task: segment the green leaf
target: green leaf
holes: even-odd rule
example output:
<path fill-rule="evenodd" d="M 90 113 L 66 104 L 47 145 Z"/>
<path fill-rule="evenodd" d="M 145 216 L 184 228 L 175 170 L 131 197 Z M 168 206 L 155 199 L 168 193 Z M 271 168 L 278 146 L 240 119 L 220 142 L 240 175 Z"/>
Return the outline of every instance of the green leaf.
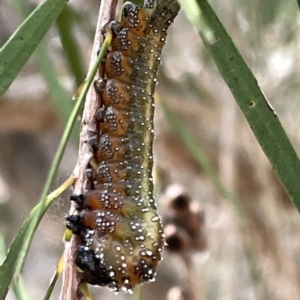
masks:
<path fill-rule="evenodd" d="M 30 300 L 30 298 L 27 292 L 23 278 L 21 275 L 17 276 L 15 274 L 12 284 L 12 288 L 16 298 L 16 300 Z"/>
<path fill-rule="evenodd" d="M 39 66 L 41 73 L 45 80 L 46 80 L 49 92 L 50 92 L 52 101 L 63 120 L 66 124 L 74 105 L 74 101 L 71 100 L 71 96 L 69 92 L 65 89 L 61 83 L 53 60 L 50 56 L 46 55 L 48 49 L 43 41 L 37 48 L 34 54 L 34 56 Z M 75 123 L 75 128 L 72 135 L 73 140 L 77 145 L 79 141 L 79 123 Z"/>
<path fill-rule="evenodd" d="M 37 213 L 39 210 L 41 205 L 40 204 L 34 208 L 23 224 L 15 239 L 12 244 L 10 248 L 9 253 L 0 268 L 0 299 L 5 299 L 9 286 L 14 274 L 19 261 L 17 258 L 26 256 L 27 249 L 23 246 L 27 235 L 29 227 L 31 223 L 36 217 Z M 44 212 L 47 209 L 51 202 L 47 202 Z"/>
<path fill-rule="evenodd" d="M 79 50 L 80 48 L 73 32 L 74 26 L 75 15 L 73 10 L 67 6 L 62 12 L 59 16 L 56 22 L 57 27 L 59 32 L 60 39 L 62 44 L 71 73 L 74 75 L 76 82 L 76 86 L 80 86 L 85 76 L 85 72 L 83 67 L 83 63 L 81 58 L 82 56 Z"/>
<path fill-rule="evenodd" d="M 273 166 L 274 169 L 291 199 L 300 212 L 300 187 L 299 183 L 300 173 L 300 163 L 299 158 L 287 136 L 282 126 L 278 117 L 265 97 L 260 89 L 254 76 L 223 26 L 206 0 L 180 0 L 181 5 L 190 21 L 195 25 L 202 39 L 215 62 L 220 72 L 231 91 L 241 109 L 263 150 Z"/>
<path fill-rule="evenodd" d="M 26 290 L 24 282 L 21 276 L 15 276 L 15 277 L 12 284 L 12 288 L 14 293 L 17 300 L 28 300 L 30 299 Z M 7 252 L 5 241 L 5 240 L 2 234 L 0 232 L 0 264 L 4 260 Z"/>
<path fill-rule="evenodd" d="M 66 4 L 68 0 L 45 0 L 36 8 L 20 26 L 6 43 L 0 50 L 0 96 L 3 95 L 19 72 L 27 61 L 35 49 L 58 16 Z"/>
<path fill-rule="evenodd" d="M 0 231 L 0 262 L 1 264 L 4 259 L 6 255 L 7 250 L 6 249 L 5 239 L 4 238 L 2 234 L 1 233 Z"/>
<path fill-rule="evenodd" d="M 53 103 L 60 114 L 62 118 L 65 123 L 67 122 L 71 112 L 74 105 L 74 102 L 71 101 L 71 96 L 69 92 L 65 89 L 60 80 L 59 75 L 55 67 L 55 63 L 48 52 L 46 40 L 42 40 L 34 52 L 34 56 L 39 66 L 42 75 L 46 81 L 51 98 Z M 20 0 L 14 0 L 22 18 L 25 18 L 28 14 L 28 8 L 26 4 Z M 72 133 L 72 137 L 74 142 L 78 145 L 79 133 L 79 124 L 75 123 L 75 128 Z M 69 22 L 68 24 L 65 24 L 66 27 L 70 26 Z M 71 46 L 76 47 L 73 43 Z M 83 77 L 80 79 L 83 80 Z M 63 14 L 62 12 L 60 16 Z"/>

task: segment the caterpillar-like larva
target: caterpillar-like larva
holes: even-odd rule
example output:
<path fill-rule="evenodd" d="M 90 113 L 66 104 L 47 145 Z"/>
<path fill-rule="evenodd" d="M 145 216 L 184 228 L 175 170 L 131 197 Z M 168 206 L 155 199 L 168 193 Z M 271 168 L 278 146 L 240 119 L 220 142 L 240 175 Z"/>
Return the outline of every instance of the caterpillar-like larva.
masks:
<path fill-rule="evenodd" d="M 106 285 L 115 291 L 130 291 L 137 284 L 154 279 L 164 243 L 163 229 L 153 196 L 153 188 L 152 171 L 153 163 L 152 146 L 154 134 L 153 125 L 154 103 L 154 93 L 161 52 L 166 39 L 167 30 L 178 12 L 179 6 L 176 1 L 157 1 L 150 0 L 142 7 L 127 2 L 123 8 L 123 18 L 121 22 L 111 22 L 110 26 L 113 36 L 110 50 L 105 62 L 103 76 L 95 85 L 101 99 L 102 105 L 95 117 L 98 125 L 98 134 L 91 144 L 94 152 L 93 162 L 87 168 L 88 180 L 86 193 L 82 195 L 72 195 L 70 199 L 78 203 L 78 214 L 67 216 L 67 227 L 80 236 L 82 241 L 76 253 L 76 264 L 81 271 L 83 281 L 100 286 Z"/>

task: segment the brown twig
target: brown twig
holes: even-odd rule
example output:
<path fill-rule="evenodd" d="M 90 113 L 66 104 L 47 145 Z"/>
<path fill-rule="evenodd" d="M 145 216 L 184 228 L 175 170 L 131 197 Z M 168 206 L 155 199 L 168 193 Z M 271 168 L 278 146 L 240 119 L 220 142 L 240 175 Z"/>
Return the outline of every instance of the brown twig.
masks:
<path fill-rule="evenodd" d="M 96 112 L 99 107 L 99 102 L 95 91 L 92 86 L 87 94 L 81 122 L 80 142 L 78 160 L 75 168 L 73 174 L 77 179 L 74 188 L 74 193 L 79 194 L 83 193 L 85 189 L 86 180 L 85 169 L 92 155 L 91 149 L 89 147 L 87 141 L 92 133 L 96 131 L 96 127 L 94 117 Z M 63 282 L 61 291 L 60 300 L 79 300 L 83 298 L 78 292 L 78 287 L 80 283 L 80 279 L 74 262 L 74 255 L 80 241 L 79 237 L 73 235 L 71 241 L 65 243 L 64 264 L 65 266 L 63 274 Z M 97 57 L 97 53 L 103 40 L 102 32 L 101 31 L 105 24 L 114 19 L 115 19 L 115 11 L 118 0 L 106 0 L 101 2 L 93 47 L 89 69 L 89 72 L 95 63 Z M 70 212 L 74 212 L 76 208 L 74 204 L 71 204 Z"/>

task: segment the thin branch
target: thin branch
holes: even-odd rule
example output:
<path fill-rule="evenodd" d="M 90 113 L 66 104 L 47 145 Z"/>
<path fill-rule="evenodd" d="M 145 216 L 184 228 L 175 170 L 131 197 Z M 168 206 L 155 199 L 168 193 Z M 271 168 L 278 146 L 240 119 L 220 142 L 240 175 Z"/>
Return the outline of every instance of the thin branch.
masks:
<path fill-rule="evenodd" d="M 97 98 L 97 94 L 92 86 L 87 95 L 82 117 L 81 125 L 80 142 L 78 160 L 73 173 L 77 180 L 74 189 L 74 193 L 81 194 L 85 191 L 86 179 L 85 172 L 87 164 L 92 156 L 92 152 L 87 143 L 86 143 L 92 133 L 97 131 L 94 117 L 99 106 L 99 102 Z M 63 281 L 60 300 L 79 300 L 83 298 L 78 292 L 78 287 L 80 283 L 80 279 L 74 261 L 75 253 L 80 241 L 79 237 L 73 235 L 71 241 L 65 243 L 65 266 L 63 276 Z M 101 2 L 99 14 L 94 41 L 89 70 L 90 72 L 93 67 L 97 58 L 97 53 L 103 40 L 103 37 L 101 31 L 105 24 L 114 19 L 116 6 L 118 1 L 116 0 L 106 0 Z M 70 212 L 74 212 L 76 208 L 74 204 L 71 204 Z"/>

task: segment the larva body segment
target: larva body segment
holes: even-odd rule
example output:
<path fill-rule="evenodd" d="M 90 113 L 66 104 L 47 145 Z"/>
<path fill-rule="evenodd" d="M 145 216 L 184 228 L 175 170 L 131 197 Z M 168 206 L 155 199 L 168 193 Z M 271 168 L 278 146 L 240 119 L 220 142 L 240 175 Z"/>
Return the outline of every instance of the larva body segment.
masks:
<path fill-rule="evenodd" d="M 77 252 L 76 263 L 82 272 L 82 280 L 97 285 L 107 285 L 115 291 L 121 290 L 130 291 L 136 284 L 153 280 L 164 244 L 163 229 L 153 196 L 153 188 L 152 171 L 153 163 L 152 146 L 154 134 L 153 126 L 154 98 L 157 71 L 160 63 L 161 51 L 165 41 L 168 28 L 177 14 L 180 6 L 174 1 L 171 7 L 159 4 L 155 8 L 150 5 L 142 7 L 129 3 L 124 5 L 124 17 L 121 23 L 113 22 L 111 26 L 113 37 L 111 45 L 104 67 L 104 75 L 99 92 L 103 105 L 98 119 L 99 141 L 94 148 L 94 158 L 98 164 L 89 179 L 87 192 L 83 195 L 73 195 L 70 199 L 77 202 L 79 214 L 67 216 L 67 226 L 82 238 L 82 242 Z"/>

